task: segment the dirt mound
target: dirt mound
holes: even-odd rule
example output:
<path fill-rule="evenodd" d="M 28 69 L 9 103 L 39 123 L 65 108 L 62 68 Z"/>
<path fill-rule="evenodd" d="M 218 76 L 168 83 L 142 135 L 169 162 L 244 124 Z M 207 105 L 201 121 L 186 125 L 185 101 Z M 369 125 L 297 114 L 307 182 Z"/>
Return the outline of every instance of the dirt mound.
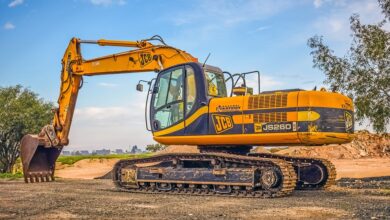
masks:
<path fill-rule="evenodd" d="M 156 153 L 158 154 L 173 153 L 198 153 L 200 152 L 197 146 L 191 145 L 171 145 L 167 147 L 163 150 Z"/>
<path fill-rule="evenodd" d="M 57 169 L 55 175 L 56 176 L 63 178 L 87 179 L 92 179 L 105 175 L 112 170 L 112 169 L 114 165 L 119 159 L 85 159 L 77 162 L 72 165 L 64 165 L 60 167 L 57 167 Z"/>
<path fill-rule="evenodd" d="M 390 162 L 389 158 L 361 158 L 359 159 L 331 159 L 331 162 L 335 165 L 337 173 L 336 179 L 345 177 L 356 178 L 372 177 L 389 176 L 390 174 Z"/>
<path fill-rule="evenodd" d="M 255 148 L 251 151 L 254 153 L 272 153 L 264 147 L 263 147 L 260 146 Z"/>
<path fill-rule="evenodd" d="M 332 159 L 350 159 L 367 158 L 390 157 L 390 138 L 389 134 L 372 134 L 366 131 L 359 131 L 355 133 L 355 139 L 350 143 L 338 145 L 316 146 L 317 147 L 304 146 L 290 147 L 286 149 L 278 151 L 277 153 L 286 155 L 299 156 L 318 157 Z"/>
<path fill-rule="evenodd" d="M 112 179 L 113 177 L 113 172 L 111 169 L 110 171 L 103 175 L 102 176 L 94 177 L 94 179 Z"/>
<path fill-rule="evenodd" d="M 338 144 L 322 146 L 300 146 L 290 147 L 276 152 L 279 154 L 298 156 L 317 157 L 331 159 L 348 159 L 371 158 L 383 158 L 390 157 L 390 134 L 372 134 L 367 131 L 357 131 L 355 134 L 355 139 L 350 143 L 338 145 Z M 156 154 L 171 153 L 199 153 L 197 146 L 187 145 L 171 145 Z M 270 153 L 270 151 L 263 147 L 257 147 L 252 151 L 259 153 Z"/>

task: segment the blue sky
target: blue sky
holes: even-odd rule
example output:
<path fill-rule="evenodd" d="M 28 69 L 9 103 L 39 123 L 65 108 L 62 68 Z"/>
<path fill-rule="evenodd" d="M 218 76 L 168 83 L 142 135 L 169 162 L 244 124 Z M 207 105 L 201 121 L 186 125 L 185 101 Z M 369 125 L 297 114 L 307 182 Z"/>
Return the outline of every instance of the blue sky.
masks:
<path fill-rule="evenodd" d="M 381 21 L 382 17 L 376 0 L 282 0 L 215 0 L 171 1 L 113 0 L 0 0 L 0 87 L 20 84 L 40 94 L 44 99 L 56 102 L 59 88 L 60 62 L 70 38 L 75 37 L 92 40 L 96 39 L 139 40 L 158 34 L 169 44 L 187 51 L 202 61 L 211 53 L 208 63 L 231 72 L 240 72 L 258 70 L 262 73 L 262 81 L 261 85 L 263 90 L 298 88 L 308 89 L 322 85 L 325 76 L 314 68 L 307 43 L 308 38 L 315 35 L 323 35 L 325 40 L 338 55 L 343 55 L 351 42 L 348 18 L 353 13 L 360 13 L 363 23 L 371 23 Z M 70 136 L 70 149 L 94 149 L 104 147 L 123 148 L 136 144 L 141 147 L 153 141 L 151 135 L 145 131 L 143 118 L 145 93 L 135 92 L 135 85 L 139 79 L 153 79 L 154 73 L 131 74 L 91 77 L 85 77 L 85 84 L 80 92 Z M 120 48 L 104 48 L 91 45 L 82 47 L 84 57 L 89 58 L 120 51 Z"/>

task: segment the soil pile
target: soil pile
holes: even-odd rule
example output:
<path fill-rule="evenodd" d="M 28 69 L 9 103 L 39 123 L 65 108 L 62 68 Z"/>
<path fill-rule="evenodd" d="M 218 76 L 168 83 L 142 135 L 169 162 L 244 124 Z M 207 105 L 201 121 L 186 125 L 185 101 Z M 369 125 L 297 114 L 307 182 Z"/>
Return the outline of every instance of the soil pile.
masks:
<path fill-rule="evenodd" d="M 56 167 L 56 171 L 55 176 L 63 178 L 89 179 L 92 179 L 105 175 L 111 171 L 114 165 L 119 159 L 85 159 L 77 162 L 72 165 L 61 165 L 60 167 Z"/>
<path fill-rule="evenodd" d="M 272 152 L 264 147 L 263 147 L 260 146 L 255 148 L 251 151 L 254 153 L 270 153 Z"/>
<path fill-rule="evenodd" d="M 348 159 L 371 158 L 377 158 L 390 157 L 390 134 L 372 134 L 366 131 L 359 131 L 355 133 L 355 139 L 350 143 L 338 145 L 314 146 L 316 147 L 308 146 L 303 146 L 291 147 L 276 152 L 279 154 L 297 156 L 317 157 L 331 159 Z"/>
<path fill-rule="evenodd" d="M 200 152 L 197 146 L 191 145 L 171 145 L 165 148 L 165 149 L 158 152 L 156 154 L 176 153 L 198 153 Z"/>

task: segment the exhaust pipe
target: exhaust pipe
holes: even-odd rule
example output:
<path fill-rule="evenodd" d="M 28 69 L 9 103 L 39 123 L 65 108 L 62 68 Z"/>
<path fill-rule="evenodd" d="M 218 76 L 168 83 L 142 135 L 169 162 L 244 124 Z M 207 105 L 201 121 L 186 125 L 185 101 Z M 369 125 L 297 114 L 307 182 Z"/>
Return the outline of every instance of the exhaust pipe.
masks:
<path fill-rule="evenodd" d="M 27 134 L 22 138 L 21 143 L 21 158 L 23 167 L 24 179 L 26 183 L 45 182 L 54 181 L 55 163 L 62 150 L 62 146 L 56 147 L 48 146 L 44 138 L 36 135 Z"/>

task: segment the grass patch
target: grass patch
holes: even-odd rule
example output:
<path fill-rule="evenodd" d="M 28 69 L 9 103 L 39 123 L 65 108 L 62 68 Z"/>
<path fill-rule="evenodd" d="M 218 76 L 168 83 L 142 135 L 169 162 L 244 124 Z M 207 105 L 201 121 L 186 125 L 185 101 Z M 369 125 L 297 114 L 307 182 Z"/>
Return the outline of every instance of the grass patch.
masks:
<path fill-rule="evenodd" d="M 23 174 L 20 172 L 18 172 L 13 174 L 11 173 L 0 173 L 0 179 L 12 179 L 10 180 L 16 179 L 23 178 Z"/>
<path fill-rule="evenodd" d="M 59 162 L 63 164 L 71 165 L 77 162 L 78 161 L 85 159 L 130 159 L 143 158 L 148 157 L 152 155 L 152 153 L 144 153 L 140 154 L 121 154 L 115 155 L 117 154 L 107 155 L 81 155 L 65 156 L 61 156 L 56 160 Z"/>
<path fill-rule="evenodd" d="M 390 189 L 382 189 L 380 190 L 382 194 L 389 196 L 390 194 Z"/>

